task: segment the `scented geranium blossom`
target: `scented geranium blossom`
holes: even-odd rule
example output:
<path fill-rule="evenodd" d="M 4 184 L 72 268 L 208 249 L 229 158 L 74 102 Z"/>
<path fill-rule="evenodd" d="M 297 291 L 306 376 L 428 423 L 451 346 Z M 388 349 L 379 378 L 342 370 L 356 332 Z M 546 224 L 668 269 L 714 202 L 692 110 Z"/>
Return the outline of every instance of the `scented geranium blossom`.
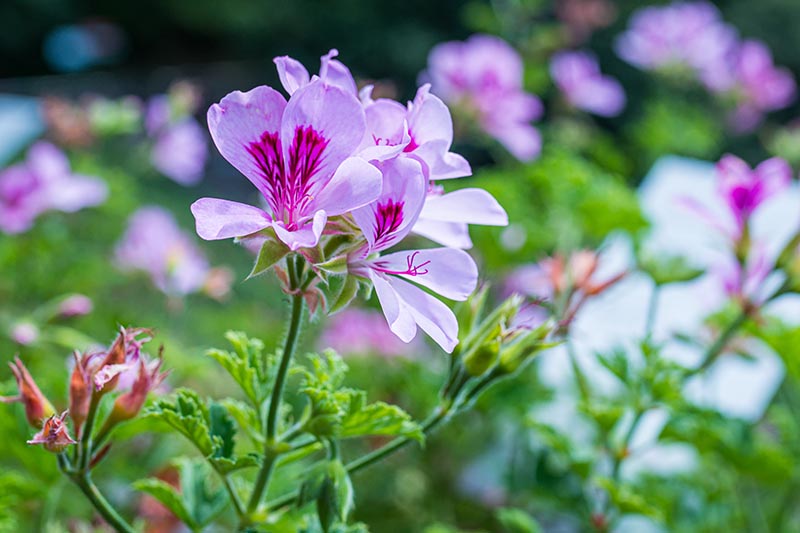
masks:
<path fill-rule="evenodd" d="M 497 37 L 485 35 L 475 35 L 464 42 L 448 42 L 437 45 L 430 53 L 428 60 L 428 70 L 422 76 L 431 81 L 434 92 L 447 102 L 461 107 L 475 114 L 482 128 L 506 147 L 512 155 L 523 161 L 530 161 L 539 155 L 541 147 L 541 138 L 539 133 L 530 123 L 540 117 L 543 111 L 542 104 L 537 97 L 523 91 L 523 64 L 519 55 L 508 43 Z"/>
<path fill-rule="evenodd" d="M 156 287 L 167 295 L 182 296 L 203 289 L 213 277 L 214 269 L 211 269 L 205 256 L 189 235 L 181 230 L 171 213 L 161 207 L 147 206 L 141 208 L 131 216 L 127 229 L 115 250 L 115 261 L 118 267 L 125 271 L 139 270 L 147 273 Z"/>
<path fill-rule="evenodd" d="M 0 231 L 10 234 L 17 234 L 28 230 L 39 215 L 51 210 L 75 212 L 86 207 L 98 205 L 105 201 L 108 193 L 105 183 L 96 178 L 71 173 L 68 158 L 57 148 L 48 142 L 40 141 L 31 147 L 24 162 L 0 171 Z"/>
<path fill-rule="evenodd" d="M 495 225 L 502 226 L 507 225 L 508 219 L 504 210 L 490 194 L 483 189 L 469 188 L 447 193 L 435 181 L 464 177 L 471 174 L 469 163 L 461 156 L 450 151 L 453 138 L 452 120 L 449 110 L 442 100 L 429 92 L 430 86 L 426 84 L 420 87 L 414 100 L 406 106 L 389 99 L 372 100 L 369 87 L 361 94 L 365 108 L 367 131 L 360 150 L 360 156 L 370 159 L 383 160 L 395 157 L 411 158 L 421 163 L 424 175 L 428 179 L 427 198 L 412 231 L 445 246 L 467 248 L 472 246 L 468 231 L 467 224 Z"/>
<path fill-rule="evenodd" d="M 348 258 L 350 272 L 372 282 L 390 328 L 402 341 L 409 342 L 413 339 L 419 326 L 449 354 L 457 344 L 458 325 L 454 314 L 445 304 L 410 282 L 421 285 L 449 299 L 464 300 L 474 291 L 477 283 L 477 267 L 469 255 L 460 249 L 440 248 L 397 252 L 382 256 L 377 254 L 395 245 L 411 231 L 425 202 L 427 181 L 420 163 L 410 158 L 397 158 L 379 164 L 383 174 L 383 191 L 378 199 L 352 213 L 368 244 Z"/>
<path fill-rule="evenodd" d="M 649 6 L 636 11 L 630 20 L 628 29 L 619 36 L 615 44 L 616 53 L 626 61 L 642 69 L 663 70 L 688 69 L 706 83 L 715 84 L 729 83 L 719 77 L 725 72 L 730 53 L 736 48 L 737 36 L 735 29 L 722 21 L 718 10 L 712 4 L 705 2 L 677 2 L 666 6 Z"/>
<path fill-rule="evenodd" d="M 356 97 L 322 77 L 296 89 L 288 101 L 271 87 L 262 86 L 245 93 L 235 91 L 211 107 L 208 114 L 212 137 L 222 155 L 254 184 L 266 201 L 267 210 L 227 200 L 203 197 L 192 205 L 199 236 L 209 240 L 242 237 L 271 227 L 279 240 L 293 250 L 316 246 L 329 217 L 347 213 L 374 200 L 381 190 L 381 171 L 355 155 L 365 131 L 364 111 Z"/>
<path fill-rule="evenodd" d="M 609 117 L 618 115 L 624 107 L 626 102 L 625 92 L 617 80 L 601 73 L 596 57 L 590 53 L 577 51 L 579 52 L 561 52 L 554 55 L 550 63 L 550 71 L 554 82 L 562 92 L 571 105 L 575 107 L 597 115 Z"/>
<path fill-rule="evenodd" d="M 349 69 L 342 63 L 334 58 L 338 56 L 338 50 L 332 48 L 326 55 L 321 57 L 319 78 L 325 79 L 328 84 L 336 86 L 351 94 L 356 95 L 357 91 L 357 85 Z M 313 80 L 307 69 L 298 61 L 288 56 L 280 56 L 273 59 L 276 66 L 281 84 L 288 94 L 292 95 L 300 88 L 309 84 Z"/>
<path fill-rule="evenodd" d="M 738 98 L 738 106 L 731 118 L 733 124 L 739 131 L 750 131 L 758 125 L 765 113 L 787 107 L 796 99 L 796 83 L 789 69 L 774 66 L 770 50 L 763 42 L 748 40 L 742 43 L 738 49 L 734 60 L 732 77 L 735 81 L 729 90 Z"/>

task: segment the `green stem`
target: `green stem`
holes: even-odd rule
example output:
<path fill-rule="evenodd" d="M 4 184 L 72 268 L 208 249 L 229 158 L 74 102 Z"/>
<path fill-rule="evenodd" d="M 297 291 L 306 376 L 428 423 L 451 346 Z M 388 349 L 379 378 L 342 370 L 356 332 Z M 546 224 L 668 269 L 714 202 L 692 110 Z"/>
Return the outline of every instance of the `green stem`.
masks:
<path fill-rule="evenodd" d="M 744 324 L 748 320 L 749 316 L 746 310 L 742 310 L 735 320 L 733 320 L 706 352 L 700 365 L 689 372 L 689 377 L 703 372 L 709 368 L 716 360 L 736 333 Z"/>
<path fill-rule="evenodd" d="M 78 470 L 84 472 L 88 470 L 92 453 L 92 436 L 95 420 L 101 397 L 98 393 L 94 393 L 91 398 L 90 405 L 85 422 L 83 426 L 83 431 L 79 445 L 78 454 Z"/>
<path fill-rule="evenodd" d="M 88 472 L 83 473 L 77 473 L 71 477 L 73 482 L 77 485 L 108 524 L 114 528 L 117 532 L 126 533 L 134 533 L 134 529 L 120 516 L 99 491 L 92 481 Z"/>
<path fill-rule="evenodd" d="M 237 515 L 241 520 L 245 515 L 244 508 L 238 494 L 235 490 L 228 475 L 223 473 L 219 472 L 220 477 L 227 492 Z"/>
<path fill-rule="evenodd" d="M 264 461 L 257 477 L 247 509 L 247 513 L 251 514 L 257 509 L 270 479 L 278 454 L 275 450 L 275 438 L 277 433 L 278 417 L 282 396 L 289 367 L 295 348 L 301 324 L 304 304 L 302 295 L 296 293 L 292 298 L 292 306 L 289 327 L 280 363 L 271 396 L 267 418 Z M 292 285 L 296 287 L 296 275 L 293 268 L 289 272 Z"/>
<path fill-rule="evenodd" d="M 628 455 L 631 441 L 636 430 L 646 410 L 642 409 L 637 409 L 635 412 L 634 417 L 622 441 L 621 446 L 615 455 L 612 466 L 611 476 L 614 481 L 618 480 L 621 467 L 624 460 Z"/>

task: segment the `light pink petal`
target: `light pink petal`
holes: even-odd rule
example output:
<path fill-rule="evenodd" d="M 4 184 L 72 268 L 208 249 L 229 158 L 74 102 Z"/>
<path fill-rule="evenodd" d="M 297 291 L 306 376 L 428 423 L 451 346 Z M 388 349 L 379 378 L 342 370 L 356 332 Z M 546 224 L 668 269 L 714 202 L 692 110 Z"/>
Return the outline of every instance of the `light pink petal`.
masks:
<path fill-rule="evenodd" d="M 512 155 L 521 161 L 526 162 L 534 160 L 541 153 L 541 136 L 537 129 L 527 124 L 516 125 L 490 132 Z"/>
<path fill-rule="evenodd" d="M 281 139 L 285 161 L 290 173 L 295 169 L 313 169 L 313 175 L 304 177 L 313 184 L 308 192 L 313 198 L 331 177 L 338 166 L 347 158 L 353 155 L 363 138 L 365 130 L 365 121 L 364 112 L 356 97 L 335 86 L 327 85 L 317 80 L 299 89 L 294 93 L 286 107 L 281 126 Z"/>
<path fill-rule="evenodd" d="M 364 138 L 359 149 L 359 156 L 369 160 L 375 159 L 381 160 L 396 156 L 409 144 L 411 138 L 408 132 L 408 126 L 406 120 L 407 109 L 396 101 L 385 99 L 380 99 L 371 103 L 365 108 L 366 130 Z"/>
<path fill-rule="evenodd" d="M 610 117 L 619 115 L 624 108 L 626 103 L 626 95 L 621 85 L 617 80 L 607 77 L 601 77 L 592 80 L 578 87 L 570 96 L 570 101 L 577 107 L 599 116 Z"/>
<path fill-rule="evenodd" d="M 316 246 L 324 229 L 327 219 L 325 211 L 320 210 L 314 214 L 313 218 L 300 224 L 298 228 L 293 230 L 288 229 L 279 221 L 274 223 L 273 227 L 279 239 L 287 245 L 293 251 L 303 248 L 308 248 Z"/>
<path fill-rule="evenodd" d="M 429 179 L 434 181 L 438 180 L 459 178 L 471 175 L 471 168 L 467 160 L 460 155 L 452 152 L 448 152 L 449 146 L 448 142 L 443 140 L 439 141 L 431 141 L 424 144 L 413 151 L 411 155 L 421 161 L 425 166 L 427 175 Z"/>
<path fill-rule="evenodd" d="M 271 225 L 272 221 L 269 215 L 262 210 L 256 207 L 227 200 L 211 198 L 201 198 L 192 204 L 191 209 L 196 221 L 196 230 L 198 235 L 205 240 L 216 240 L 244 236 L 258 231 Z"/>
<path fill-rule="evenodd" d="M 774 157 L 764 161 L 756 167 L 755 172 L 758 178 L 762 181 L 764 186 L 765 196 L 770 196 L 786 188 L 791 184 L 792 176 L 792 170 L 789 164 L 782 158 Z"/>
<path fill-rule="evenodd" d="M 328 216 L 336 216 L 364 206 L 377 199 L 381 193 L 383 178 L 380 170 L 363 159 L 356 157 L 352 157 L 345 160 L 336 171 L 333 177 L 314 199 L 311 209 L 324 209 Z"/>
<path fill-rule="evenodd" d="M 400 300 L 393 288 L 386 277 L 379 273 L 372 272 L 370 276 L 384 315 L 392 332 L 404 342 L 408 343 L 415 337 L 417 329 L 415 321 L 406 304 Z"/>
<path fill-rule="evenodd" d="M 468 225 L 464 223 L 444 222 L 431 220 L 420 217 L 415 224 L 412 230 L 413 233 L 427 238 L 441 245 L 454 248 L 465 249 L 470 249 L 473 245 L 469 233 Z"/>
<path fill-rule="evenodd" d="M 371 250 L 383 250 L 393 245 L 408 234 L 418 218 L 425 199 L 427 182 L 419 162 L 411 158 L 400 157 L 376 164 L 383 176 L 381 193 L 378 199 L 368 205 L 353 211 L 353 217 L 367 240 Z M 385 219 L 381 218 L 382 208 L 390 203 L 397 204 L 402 202 L 400 216 L 395 218 L 396 223 L 391 227 L 391 231 L 381 233 L 380 228 L 386 228 Z"/>
<path fill-rule="evenodd" d="M 420 328 L 428 334 L 446 353 L 451 353 L 458 343 L 458 325 L 455 315 L 446 305 L 434 297 L 420 289 L 402 280 L 391 277 L 387 280 L 401 302 L 406 304 L 406 308 Z"/>
<path fill-rule="evenodd" d="M 426 84 L 419 88 L 416 97 L 409 107 L 408 118 L 408 125 L 414 144 L 419 146 L 432 141 L 444 141 L 448 150 L 453 140 L 453 127 L 450 112 L 446 105 L 437 97 L 430 93 L 430 85 Z"/>
<path fill-rule="evenodd" d="M 505 211 L 491 194 L 482 189 L 474 188 L 467 188 L 444 194 L 440 196 L 430 195 L 426 198 L 420 217 L 428 220 L 499 226 L 506 226 L 508 222 L 508 217 Z"/>
<path fill-rule="evenodd" d="M 277 142 L 281 121 L 287 103 L 282 95 L 270 87 L 261 86 L 244 93 L 237 91 L 228 94 L 220 103 L 212 105 L 208 112 L 209 131 L 218 149 L 225 159 L 241 172 L 268 198 L 270 189 L 265 174 L 264 163 L 268 161 L 280 165 L 281 152 L 277 149 Z M 254 155 L 254 147 L 258 147 L 259 158 Z M 273 142 L 264 142 L 267 137 Z"/>
<path fill-rule="evenodd" d="M 70 175 L 70 167 L 69 162 L 65 154 L 53 144 L 45 141 L 38 141 L 27 152 L 26 162 L 31 171 L 36 175 L 38 179 L 44 182 L 58 181 Z"/>
<path fill-rule="evenodd" d="M 56 186 L 50 186 L 48 191 L 49 203 L 52 208 L 67 212 L 75 212 L 86 207 L 101 205 L 108 197 L 108 187 L 102 180 L 93 177 L 74 175 L 67 180 L 62 181 Z"/>
<path fill-rule="evenodd" d="M 465 300 L 475 289 L 477 284 L 478 272 L 476 264 L 469 254 L 461 250 L 449 248 L 433 248 L 398 252 L 382 256 L 373 262 L 376 268 L 396 272 L 410 271 L 414 274 L 397 274 L 405 279 L 423 286 L 447 298 L 454 300 Z M 409 269 L 409 265 L 415 268 Z"/>
<path fill-rule="evenodd" d="M 307 85 L 310 81 L 310 77 L 306 68 L 298 61 L 288 56 L 282 56 L 272 59 L 276 66 L 281 84 L 290 96 L 301 87 Z"/>
<path fill-rule="evenodd" d="M 348 93 L 357 96 L 358 90 L 354 79 L 350 71 L 344 64 L 332 58 L 338 56 L 338 50 L 332 49 L 329 53 L 321 57 L 320 78 L 327 84 L 339 87 Z"/>

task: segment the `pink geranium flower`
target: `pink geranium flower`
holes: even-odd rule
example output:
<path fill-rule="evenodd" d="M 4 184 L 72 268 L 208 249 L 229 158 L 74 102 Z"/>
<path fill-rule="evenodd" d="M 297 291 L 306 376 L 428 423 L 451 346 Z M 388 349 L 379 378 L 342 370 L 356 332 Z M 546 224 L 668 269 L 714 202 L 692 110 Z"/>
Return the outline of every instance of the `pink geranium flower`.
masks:
<path fill-rule="evenodd" d="M 70 169 L 69 161 L 60 150 L 48 142 L 40 141 L 31 147 L 24 162 L 10 167 L 0 172 L 0 231 L 10 234 L 21 233 L 30 229 L 37 217 L 45 212 L 52 210 L 75 212 L 86 207 L 95 206 L 104 202 L 108 193 L 105 183 L 96 178 L 73 174 Z"/>
<path fill-rule="evenodd" d="M 390 328 L 403 342 L 411 342 L 419 326 L 449 354 L 457 344 L 458 325 L 454 314 L 445 304 L 410 282 L 421 285 L 447 298 L 464 301 L 474 290 L 477 283 L 477 267 L 469 255 L 462 250 L 446 248 L 404 251 L 381 256 L 377 253 L 392 247 L 410 232 L 419 216 L 426 196 L 426 180 L 421 164 L 410 158 L 397 158 L 381 164 L 383 175 L 383 190 L 379 198 L 368 205 L 354 211 L 353 216 L 367 241 L 367 245 L 349 258 L 350 273 L 371 280 Z"/>
<path fill-rule="evenodd" d="M 329 217 L 344 214 L 369 203 L 380 194 L 381 178 L 379 170 L 355 154 L 365 133 L 364 111 L 356 97 L 324 77 L 315 79 L 293 91 L 288 103 L 282 95 L 270 87 L 262 86 L 245 93 L 238 91 L 231 93 L 210 108 L 208 115 L 212 138 L 223 156 L 252 182 L 262 195 L 268 210 L 223 199 L 203 198 L 191 205 L 199 235 L 205 239 L 223 239 L 245 236 L 269 227 L 273 228 L 278 238 L 292 250 L 311 247 L 317 244 Z"/>
<path fill-rule="evenodd" d="M 550 63 L 550 71 L 554 82 L 572 106 L 587 111 L 596 115 L 610 117 L 618 115 L 624 107 L 626 102 L 625 92 L 617 80 L 601 73 L 597 60 L 592 54 L 585 52 L 560 52 L 553 56 Z"/>
<path fill-rule="evenodd" d="M 431 81 L 434 92 L 448 103 L 465 107 L 475 114 L 483 130 L 496 139 L 514 156 L 523 161 L 529 161 L 537 157 L 541 149 L 541 138 L 539 133 L 530 123 L 542 116 L 543 108 L 541 102 L 536 96 L 523 91 L 523 63 L 519 55 L 508 43 L 497 37 L 485 35 L 475 35 L 464 42 L 448 42 L 437 45 L 430 53 L 428 60 L 428 70 L 422 75 Z"/>

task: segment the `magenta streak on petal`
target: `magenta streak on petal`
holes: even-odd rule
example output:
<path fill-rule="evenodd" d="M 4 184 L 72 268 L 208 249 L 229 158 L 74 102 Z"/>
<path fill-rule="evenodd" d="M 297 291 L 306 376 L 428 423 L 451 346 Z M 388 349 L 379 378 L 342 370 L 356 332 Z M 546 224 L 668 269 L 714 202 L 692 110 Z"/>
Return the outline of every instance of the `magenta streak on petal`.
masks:
<path fill-rule="evenodd" d="M 312 178 L 318 173 L 328 141 L 310 126 L 298 126 L 288 153 L 288 165 L 283 160 L 280 140 L 277 132 L 265 132 L 259 141 L 251 143 L 247 150 L 255 159 L 264 179 L 269 194 L 266 198 L 276 219 L 282 220 L 290 231 L 295 230 L 298 219 L 302 217 L 313 198 L 311 192 Z"/>
<path fill-rule="evenodd" d="M 416 250 L 414 253 L 407 256 L 407 269 L 404 271 L 398 271 L 385 268 L 387 263 L 383 261 L 378 261 L 373 263 L 373 267 L 376 271 L 388 274 L 399 275 L 419 276 L 427 274 L 430 270 L 423 268 L 432 262 L 429 260 L 417 265 L 414 264 L 417 256 L 420 252 Z"/>
<path fill-rule="evenodd" d="M 404 201 L 395 202 L 393 199 L 388 199 L 386 203 L 378 203 L 375 212 L 374 242 L 377 244 L 388 238 L 399 228 L 403 221 L 403 215 Z"/>
<path fill-rule="evenodd" d="M 419 148 L 419 146 L 415 140 L 413 136 L 410 137 L 410 142 L 406 146 L 403 151 L 403 152 L 408 153 L 412 152 L 418 148 Z"/>

